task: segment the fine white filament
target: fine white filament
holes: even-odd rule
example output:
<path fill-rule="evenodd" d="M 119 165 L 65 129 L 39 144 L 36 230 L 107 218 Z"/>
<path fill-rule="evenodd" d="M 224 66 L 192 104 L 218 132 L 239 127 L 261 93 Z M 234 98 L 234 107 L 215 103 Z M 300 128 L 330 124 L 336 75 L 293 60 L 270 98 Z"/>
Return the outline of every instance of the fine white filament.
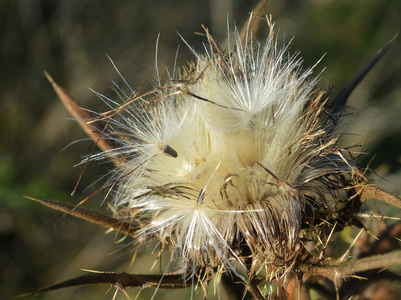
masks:
<path fill-rule="evenodd" d="M 111 140 L 116 147 L 96 158 L 111 158 L 118 166 L 111 177 L 118 187 L 114 189 L 114 203 L 117 213 L 131 220 L 138 229 L 138 243 L 155 238 L 174 255 L 188 277 L 201 269 L 211 272 L 233 270 L 251 258 L 250 275 L 257 275 L 262 271 L 267 280 L 289 273 L 299 240 L 303 217 L 318 210 L 334 211 L 337 204 L 337 188 L 341 176 L 353 174 L 355 168 L 346 154 L 337 144 L 339 136 L 334 133 L 336 120 L 327 107 L 328 94 L 316 88 L 316 80 L 311 78 L 312 70 L 303 70 L 301 60 L 296 56 L 289 55 L 286 48 L 279 49 L 272 37 L 264 43 L 243 42 L 236 30 L 229 34 L 235 44 L 231 50 L 221 50 L 209 35 L 204 55 L 195 53 L 195 60 L 189 67 L 181 69 L 178 76 L 165 85 L 143 95 L 130 97 L 125 104 L 99 116 L 108 123 L 108 130 L 104 132 L 104 138 Z"/>

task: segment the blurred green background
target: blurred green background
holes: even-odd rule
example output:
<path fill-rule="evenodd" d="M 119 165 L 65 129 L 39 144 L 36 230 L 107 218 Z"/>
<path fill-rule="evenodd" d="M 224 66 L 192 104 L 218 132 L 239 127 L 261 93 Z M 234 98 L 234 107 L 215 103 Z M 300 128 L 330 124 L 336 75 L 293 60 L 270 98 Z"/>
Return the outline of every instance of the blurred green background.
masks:
<path fill-rule="evenodd" d="M 62 215 L 22 197 L 26 196 L 77 203 L 97 188 L 89 186 L 110 169 L 110 165 L 93 165 L 86 170 L 76 196 L 69 196 L 81 172 L 81 167 L 73 168 L 92 148 L 92 141 L 71 142 L 86 138 L 83 132 L 71 119 L 43 75 L 44 69 L 76 99 L 85 107 L 100 111 L 102 106 L 99 100 L 87 87 L 115 99 L 111 80 L 122 82 L 106 55 L 111 57 L 121 73 L 135 90 L 146 91 L 155 77 L 155 50 L 157 37 L 160 32 L 158 63 L 163 78 L 167 78 L 165 68 L 172 70 L 178 43 L 180 47 L 177 65 L 182 65 L 193 57 L 176 32 L 198 51 L 202 51 L 203 37 L 195 34 L 202 31 L 202 24 L 209 28 L 216 40 L 224 41 L 228 11 L 230 20 L 241 27 L 258 1 L 232 0 L 203 1 L 173 0 L 162 1 L 28 0 L 2 0 L 0 4 L 0 269 L 0 299 L 7 299 L 68 278 L 84 274 L 82 268 L 108 271 L 147 272 L 153 260 L 141 255 L 134 267 L 129 266 L 131 255 L 129 240 L 115 246 L 113 234 L 104 235 L 104 229 L 70 217 L 56 225 Z M 316 75 L 326 68 L 321 76 L 320 87 L 334 86 L 334 95 L 401 28 L 401 1 L 350 0 L 288 0 L 284 1 L 270 1 L 268 12 L 273 15 L 278 35 L 288 41 L 295 37 L 290 46 L 291 52 L 300 51 L 308 67 L 327 54 L 315 70 Z M 369 167 L 377 174 L 371 174 L 374 182 L 394 193 L 401 193 L 401 44 L 399 40 L 354 93 L 349 103 L 350 115 L 341 131 L 354 134 L 346 136 L 343 141 L 345 145 L 361 144 L 361 149 L 369 154 L 361 157 L 360 164 L 364 167 L 376 155 Z M 112 299 L 113 291 L 106 295 L 107 287 L 88 287 L 61 291 L 45 295 L 39 299 Z M 99 197 L 89 200 L 85 207 L 100 211 L 106 210 Z M 188 298 L 188 292 L 168 291 L 168 295 L 177 299 Z M 146 299 L 152 294 L 144 291 L 141 295 Z M 158 298 L 163 300 L 166 293 L 161 292 Z M 131 291 L 130 296 L 134 299 L 137 291 Z M 122 292 L 116 299 L 126 299 Z M 397 216 L 397 210 L 386 212 Z"/>

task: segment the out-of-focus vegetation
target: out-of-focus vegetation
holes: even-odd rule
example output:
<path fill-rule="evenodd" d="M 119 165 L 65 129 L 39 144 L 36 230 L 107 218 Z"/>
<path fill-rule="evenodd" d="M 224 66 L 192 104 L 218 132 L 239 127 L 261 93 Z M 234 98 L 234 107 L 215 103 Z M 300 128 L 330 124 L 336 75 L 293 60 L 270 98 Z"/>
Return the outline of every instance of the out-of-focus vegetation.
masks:
<path fill-rule="evenodd" d="M 76 196 L 69 197 L 82 169 L 71 167 L 93 148 L 91 140 L 75 143 L 64 149 L 69 143 L 86 137 L 74 121 L 68 120 L 69 116 L 43 75 L 46 69 L 51 76 L 84 106 L 99 111 L 102 106 L 101 102 L 87 87 L 114 98 L 111 80 L 122 82 L 106 55 L 110 56 L 131 87 L 143 91 L 150 86 L 155 77 L 155 59 L 156 39 L 160 32 L 158 59 L 160 72 L 166 77 L 165 68 L 173 69 L 177 45 L 181 44 L 176 65 L 181 66 L 192 57 L 176 31 L 196 50 L 202 51 L 203 37 L 194 33 L 202 32 L 201 23 L 209 28 L 216 40 L 224 40 L 228 11 L 230 20 L 235 20 L 239 27 L 247 20 L 248 14 L 258 1 L 232 0 L 189 1 L 177 0 L 162 1 L 26 0 L 0 1 L 0 94 L 0 298 L 7 299 L 68 278 L 81 275 L 80 268 L 111 271 L 148 272 L 153 260 L 139 259 L 133 268 L 129 266 L 131 255 L 129 241 L 114 246 L 113 234 L 105 235 L 103 230 L 79 220 L 68 218 L 58 223 L 62 215 L 24 198 L 23 195 L 72 203 L 77 203 L 94 190 L 90 185 L 104 174 L 111 166 L 107 165 L 92 166 L 86 170 Z M 300 51 L 305 60 L 305 66 L 312 66 L 326 53 L 324 58 L 315 69 L 316 75 L 325 67 L 320 84 L 323 89 L 334 85 L 334 95 L 400 28 L 401 1 L 349 0 L 270 1 L 269 12 L 273 15 L 278 35 L 288 41 L 294 36 L 291 46 L 292 51 Z M 359 158 L 362 166 L 369 165 L 379 176 L 373 175 L 376 183 L 392 192 L 401 193 L 401 187 L 401 44 L 399 40 L 354 93 L 350 101 L 350 125 L 342 128 L 344 132 L 358 134 L 343 138 L 347 145 L 362 144 L 362 150 L 370 153 Z M 40 299 L 112 299 L 112 292 L 104 297 L 105 287 L 90 287 L 55 292 Z M 90 199 L 85 207 L 105 211 L 107 206 L 100 207 L 102 198 Z M 372 232 L 383 230 L 383 221 L 370 221 Z M 168 291 L 169 295 L 178 299 L 183 297 L 180 291 Z M 399 212 L 389 209 L 384 213 L 401 216 Z M 144 300 L 152 293 L 143 291 Z M 119 299 L 126 297 L 120 292 Z"/>

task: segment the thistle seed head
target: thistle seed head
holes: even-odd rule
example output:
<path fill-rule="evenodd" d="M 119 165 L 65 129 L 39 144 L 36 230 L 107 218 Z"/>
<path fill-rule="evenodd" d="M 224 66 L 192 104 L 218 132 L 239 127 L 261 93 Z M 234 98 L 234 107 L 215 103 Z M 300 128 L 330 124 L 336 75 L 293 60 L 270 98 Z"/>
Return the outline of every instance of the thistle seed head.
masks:
<path fill-rule="evenodd" d="M 302 230 L 312 223 L 316 214 L 330 215 L 337 211 L 338 194 L 344 187 L 344 178 L 351 178 L 357 183 L 357 169 L 348 153 L 338 145 L 339 135 L 334 132 L 339 122 L 337 112 L 332 110 L 328 93 L 316 87 L 317 79 L 312 76 L 312 69 L 304 69 L 299 56 L 289 54 L 287 47 L 279 48 L 273 36 L 261 44 L 249 39 L 244 43 L 236 29 L 227 36 L 232 39 L 233 47 L 223 50 L 206 31 L 207 43 L 201 55 L 191 48 L 196 60 L 181 71 L 164 86 L 156 86 L 154 90 L 143 95 L 132 95 L 123 105 L 114 105 L 110 111 L 101 114 L 95 119 L 105 121 L 108 129 L 103 131 L 103 138 L 111 140 L 115 147 L 93 158 L 109 158 L 117 165 L 110 182 L 115 182 L 113 201 L 117 214 L 135 223 L 139 228 L 137 234 L 138 242 L 155 239 L 169 248 L 172 256 L 177 258 L 186 275 L 191 276 L 200 270 L 209 272 L 236 271 L 238 266 L 246 268 L 250 277 L 261 275 L 267 280 L 287 275 L 293 268 L 301 248 Z"/>
<path fill-rule="evenodd" d="M 97 154 L 92 152 L 83 163 L 87 164 L 90 160 L 111 160 L 115 165 L 106 185 L 74 206 L 53 201 L 32 199 L 52 208 L 133 237 L 138 248 L 154 240 L 161 245 L 158 257 L 169 250 L 170 258 L 165 269 L 156 275 L 107 272 L 94 272 L 35 291 L 29 295 L 36 295 L 67 287 L 107 283 L 121 291 L 128 287 L 156 287 L 153 298 L 159 288 L 171 289 L 192 286 L 191 300 L 196 286 L 201 286 L 206 299 L 209 281 L 222 279 L 227 290 L 241 288 L 245 297 L 248 292 L 256 299 L 305 297 L 313 287 L 330 297 L 343 298 L 356 277 L 377 280 L 373 271 L 401 263 L 401 254 L 393 240 L 401 228 L 401 222 L 378 235 L 378 242 L 370 246 L 367 238 L 352 261 L 346 261 L 364 228 L 360 219 L 369 216 L 386 218 L 378 214 L 365 214 L 360 208 L 370 197 L 401 209 L 400 198 L 370 184 L 356 164 L 350 152 L 339 145 L 341 116 L 350 94 L 389 48 L 396 36 L 385 45 L 335 98 L 317 87 L 317 78 L 312 75 L 313 68 L 305 69 L 298 55 L 290 54 L 288 46 L 278 47 L 270 17 L 266 18 L 270 31 L 270 38 L 260 44 L 251 37 L 259 24 L 251 17 L 246 31 L 228 30 L 228 46 L 224 48 L 215 42 L 205 28 L 206 43 L 203 52 L 197 52 L 188 45 L 195 60 L 182 69 L 176 70 L 164 86 L 157 75 L 157 83 L 151 91 L 138 95 L 131 89 L 124 103 L 120 104 L 99 94 L 98 95 L 111 109 L 92 118 L 92 112 L 83 109 L 45 73 L 60 98 L 102 152 Z M 85 201 L 106 188 L 110 191 L 105 196 L 114 206 L 115 218 L 78 207 Z M 345 252 L 339 253 L 334 235 L 347 227 L 359 227 L 359 233 Z M 264 13 L 266 1 L 261 1 L 255 11 Z M 327 286 L 326 278 L 332 282 L 332 286 Z"/>

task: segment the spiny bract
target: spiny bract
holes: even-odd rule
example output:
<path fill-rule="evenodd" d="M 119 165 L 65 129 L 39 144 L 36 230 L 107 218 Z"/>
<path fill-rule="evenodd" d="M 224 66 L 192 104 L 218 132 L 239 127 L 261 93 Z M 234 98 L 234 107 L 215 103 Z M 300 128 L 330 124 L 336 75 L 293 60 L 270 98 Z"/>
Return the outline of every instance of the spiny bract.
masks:
<path fill-rule="evenodd" d="M 165 86 L 156 86 L 154 90 L 144 95 L 129 97 L 126 103 L 98 116 L 108 123 L 103 138 L 111 140 L 116 147 L 96 156 L 97 159 L 109 158 L 118 166 L 110 181 L 119 183 L 114 192 L 114 202 L 117 214 L 129 219 L 138 227 L 138 243 L 155 238 L 170 249 L 171 257 L 179 258 L 180 266 L 188 277 L 201 270 L 218 273 L 226 269 L 235 273 L 239 265 L 246 266 L 251 277 L 260 274 L 268 281 L 281 276 L 285 279 L 293 267 L 301 239 L 302 229 L 317 211 L 324 211 L 327 216 L 336 211 L 338 202 L 338 192 L 344 187 L 340 178 L 356 176 L 356 167 L 346 151 L 338 146 L 339 135 L 334 132 L 339 116 L 331 110 L 328 94 L 315 88 L 317 80 L 311 77 L 312 69 L 304 70 L 298 55 L 289 55 L 287 47 L 279 48 L 273 36 L 264 43 L 257 43 L 250 38 L 245 43 L 237 31 L 228 34 L 234 45 L 223 51 L 206 32 L 208 43 L 205 47 L 205 54 L 197 54 L 192 48 L 196 61 L 185 68 Z"/>

